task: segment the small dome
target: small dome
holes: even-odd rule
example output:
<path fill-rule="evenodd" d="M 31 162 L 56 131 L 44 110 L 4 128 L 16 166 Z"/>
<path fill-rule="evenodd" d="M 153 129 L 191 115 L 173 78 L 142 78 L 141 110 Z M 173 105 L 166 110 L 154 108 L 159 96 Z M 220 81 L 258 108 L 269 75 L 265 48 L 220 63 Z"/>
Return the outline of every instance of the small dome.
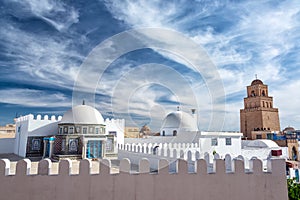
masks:
<path fill-rule="evenodd" d="M 261 81 L 262 80 L 256 79 L 252 81 L 251 86 L 256 85 L 263 84 L 263 82 Z"/>
<path fill-rule="evenodd" d="M 277 148 L 279 147 L 278 144 L 271 140 L 265 139 L 262 139 L 258 140 L 252 140 L 245 146 L 249 147 L 262 148 Z"/>
<path fill-rule="evenodd" d="M 104 120 L 102 116 L 98 110 L 90 106 L 86 105 L 78 105 L 69 110 L 64 114 L 60 123 L 61 124 L 104 124 Z"/>
<path fill-rule="evenodd" d="M 181 111 L 177 111 L 168 114 L 163 121 L 162 128 L 160 129 L 169 128 L 178 128 L 187 131 L 197 131 L 198 129 L 196 119 L 195 119 L 189 114 L 185 112 Z"/>
<path fill-rule="evenodd" d="M 283 131 L 284 132 L 295 131 L 295 129 L 294 128 L 289 126 L 290 127 L 286 127 Z"/>

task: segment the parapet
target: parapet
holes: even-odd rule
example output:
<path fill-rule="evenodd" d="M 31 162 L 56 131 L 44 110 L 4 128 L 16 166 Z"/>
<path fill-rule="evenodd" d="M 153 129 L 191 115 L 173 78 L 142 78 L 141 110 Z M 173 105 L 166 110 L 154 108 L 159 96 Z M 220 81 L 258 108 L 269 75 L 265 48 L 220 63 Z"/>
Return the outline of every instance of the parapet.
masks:
<path fill-rule="evenodd" d="M 144 158 L 140 160 L 138 168 L 136 171 L 131 171 L 131 163 L 129 159 L 125 158 L 120 161 L 119 171 L 111 167 L 111 161 L 107 159 L 103 159 L 98 162 L 92 161 L 88 159 L 81 160 L 79 164 L 79 170 L 75 170 L 73 169 L 72 161 L 68 159 L 62 160 L 58 163 L 58 166 L 54 166 L 50 159 L 46 159 L 42 160 L 38 163 L 37 174 L 31 174 L 31 161 L 28 159 L 24 159 L 17 162 L 16 167 L 15 174 L 11 174 L 11 162 L 7 159 L 0 160 L 0 176 L 10 176 L 14 175 L 18 176 L 33 175 L 56 175 L 65 176 L 74 175 L 91 174 L 92 168 L 100 169 L 96 174 L 119 174 L 123 173 L 132 174 L 156 174 L 153 170 L 159 174 L 161 173 L 166 174 L 215 174 L 219 175 L 230 174 L 248 174 L 259 175 L 263 174 L 270 175 L 270 174 L 281 175 L 285 173 L 285 160 L 281 159 L 268 160 L 268 167 L 266 172 L 263 171 L 262 166 L 262 161 L 258 159 L 254 159 L 250 160 L 250 169 L 245 171 L 244 162 L 241 160 L 233 160 L 232 162 L 233 166 L 231 171 L 227 172 L 226 167 L 225 160 L 221 159 L 215 159 L 213 162 L 213 171 L 208 170 L 210 166 L 205 159 L 200 159 L 194 162 L 195 167 L 192 173 L 189 169 L 189 165 L 190 163 L 182 159 L 178 159 L 174 162 L 170 162 L 165 159 L 160 159 L 158 162 L 158 169 L 150 169 L 150 164 L 148 159 Z M 175 166 L 175 171 L 170 170 Z M 58 170 L 58 174 L 53 172 Z"/>
<path fill-rule="evenodd" d="M 163 159 L 158 161 L 158 169 L 150 169 L 149 160 L 145 159 L 140 159 L 137 171 L 132 171 L 130 160 L 126 158 L 120 161 L 120 169 L 116 173 L 116 168 L 111 166 L 110 160 L 104 159 L 98 162 L 89 160 L 81 160 L 78 166 L 79 170 L 76 174 L 70 159 L 63 160 L 58 163 L 53 163 L 48 159 L 43 160 L 38 163 L 37 172 L 33 175 L 30 160 L 26 159 L 17 162 L 15 175 L 9 174 L 10 162 L 6 159 L 0 160 L 0 175 L 1 185 L 0 190 L 1 196 L 7 199 L 29 199 L 33 200 L 46 199 L 58 200 L 63 199 L 68 199 L 77 200 L 88 199 L 95 200 L 99 198 L 109 200 L 129 200 L 133 199 L 138 200 L 178 200 L 187 199 L 191 200 L 204 199 L 237 199 L 250 200 L 254 199 L 277 200 L 288 200 L 285 173 L 285 160 L 271 160 L 267 173 L 262 171 L 262 161 L 253 159 L 250 172 L 245 172 L 244 166 L 244 162 L 240 160 L 235 160 L 233 171 L 229 173 L 225 173 L 225 161 L 220 159 L 214 160 L 214 172 L 207 172 L 207 162 L 202 159 L 195 161 L 195 172 L 189 173 L 189 163 L 180 159 L 172 163 Z M 98 173 L 92 173 L 94 165 L 98 165 Z M 175 172 L 170 173 L 169 169 L 175 166 Z M 53 173 L 53 171 L 58 171 L 58 173 Z"/>
<path fill-rule="evenodd" d="M 54 122 L 61 121 L 62 117 L 63 116 L 58 116 L 52 115 L 49 119 L 49 116 L 48 115 L 44 115 L 42 118 L 42 115 L 39 114 L 35 116 L 33 114 L 29 114 L 27 115 L 18 117 L 15 121 L 18 122 L 20 122 L 32 120 L 41 121 L 52 121 Z"/>

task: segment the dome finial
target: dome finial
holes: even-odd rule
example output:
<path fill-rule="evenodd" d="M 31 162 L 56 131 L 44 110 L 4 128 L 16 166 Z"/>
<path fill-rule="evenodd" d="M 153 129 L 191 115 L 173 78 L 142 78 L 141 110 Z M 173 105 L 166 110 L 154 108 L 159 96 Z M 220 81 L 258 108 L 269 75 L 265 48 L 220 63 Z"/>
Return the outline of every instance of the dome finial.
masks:
<path fill-rule="evenodd" d="M 255 74 L 255 78 L 257 81 L 257 74 Z"/>

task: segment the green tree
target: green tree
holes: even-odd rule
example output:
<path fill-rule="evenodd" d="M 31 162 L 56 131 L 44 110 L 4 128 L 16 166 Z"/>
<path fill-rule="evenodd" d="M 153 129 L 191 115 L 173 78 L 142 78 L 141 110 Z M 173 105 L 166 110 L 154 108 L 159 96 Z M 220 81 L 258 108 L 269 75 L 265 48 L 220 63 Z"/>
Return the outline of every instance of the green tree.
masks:
<path fill-rule="evenodd" d="M 287 181 L 288 191 L 288 195 L 290 200 L 300 200 L 300 184 L 295 182 L 295 179 L 288 179 Z"/>

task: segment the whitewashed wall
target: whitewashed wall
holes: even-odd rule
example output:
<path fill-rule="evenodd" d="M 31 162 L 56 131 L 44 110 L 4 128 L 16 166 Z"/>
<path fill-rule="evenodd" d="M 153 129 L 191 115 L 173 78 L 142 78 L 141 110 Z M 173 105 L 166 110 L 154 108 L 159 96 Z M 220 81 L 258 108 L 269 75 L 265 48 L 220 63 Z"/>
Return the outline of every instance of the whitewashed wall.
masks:
<path fill-rule="evenodd" d="M 117 144 L 124 144 L 124 138 L 125 124 L 125 120 L 123 119 L 110 119 L 112 120 L 107 119 L 105 120 L 106 128 L 106 134 L 109 134 L 110 131 L 115 131 L 117 134 Z"/>
<path fill-rule="evenodd" d="M 42 118 L 39 114 L 34 120 L 34 116 L 30 114 L 31 115 L 23 116 L 21 117 L 16 120 L 16 136 L 14 148 L 14 153 L 22 157 L 25 157 L 26 155 L 27 138 L 30 136 L 47 136 L 56 135 L 58 130 L 58 124 L 61 118 L 62 117 L 58 117 L 57 120 L 54 115 L 50 118 L 46 115 Z"/>

